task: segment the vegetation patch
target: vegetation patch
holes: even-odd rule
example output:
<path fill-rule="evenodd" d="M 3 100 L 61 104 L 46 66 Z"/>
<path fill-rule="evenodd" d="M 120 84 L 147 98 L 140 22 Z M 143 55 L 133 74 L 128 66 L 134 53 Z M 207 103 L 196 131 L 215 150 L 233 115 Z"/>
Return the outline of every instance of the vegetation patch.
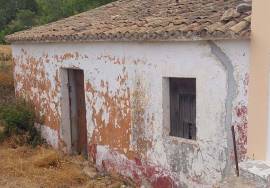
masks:
<path fill-rule="evenodd" d="M 15 93 L 14 90 L 13 70 L 12 56 L 10 46 L 2 45 L 0 45 L 0 105 L 13 102 Z"/>
<path fill-rule="evenodd" d="M 24 143 L 24 142 L 33 146 L 34 147 L 43 143 L 43 139 L 41 137 L 40 132 L 36 129 L 35 124 L 35 122 L 39 122 L 40 121 L 36 118 L 33 106 L 22 100 L 18 100 L 17 102 L 9 104 L 1 105 L 0 108 L 0 121 L 3 128 L 0 138 L 3 140 L 14 135 L 17 135 L 24 139 L 19 139 L 20 142 Z"/>

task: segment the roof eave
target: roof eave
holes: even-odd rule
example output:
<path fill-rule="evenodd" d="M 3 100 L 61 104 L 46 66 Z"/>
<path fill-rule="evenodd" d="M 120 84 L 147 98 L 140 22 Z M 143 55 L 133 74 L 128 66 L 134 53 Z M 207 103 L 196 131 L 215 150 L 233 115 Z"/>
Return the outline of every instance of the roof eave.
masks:
<path fill-rule="evenodd" d="M 180 42 L 197 41 L 201 41 L 216 40 L 214 41 L 221 40 L 250 40 L 251 37 L 249 33 L 249 35 L 243 36 L 230 36 L 210 37 L 212 36 L 204 37 L 197 37 L 199 36 L 193 37 L 189 37 L 163 38 L 159 38 L 155 39 L 151 38 L 136 39 L 128 38 L 108 39 L 88 39 L 86 38 L 82 39 L 78 38 L 72 39 L 74 38 L 60 39 L 51 38 L 37 39 L 36 40 L 30 39 L 16 39 L 8 36 L 5 38 L 6 42 L 13 44 L 22 43 L 79 43 L 100 42 Z"/>

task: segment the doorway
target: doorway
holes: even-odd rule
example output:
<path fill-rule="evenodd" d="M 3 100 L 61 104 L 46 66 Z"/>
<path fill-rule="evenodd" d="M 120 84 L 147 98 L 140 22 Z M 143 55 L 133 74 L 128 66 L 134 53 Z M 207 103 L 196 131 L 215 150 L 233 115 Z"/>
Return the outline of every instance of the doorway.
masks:
<path fill-rule="evenodd" d="M 84 74 L 83 70 L 75 69 L 63 69 L 62 74 L 62 114 L 62 134 L 67 147 L 68 153 L 83 155 L 87 158 L 87 139 L 86 116 L 85 94 L 84 85 Z"/>

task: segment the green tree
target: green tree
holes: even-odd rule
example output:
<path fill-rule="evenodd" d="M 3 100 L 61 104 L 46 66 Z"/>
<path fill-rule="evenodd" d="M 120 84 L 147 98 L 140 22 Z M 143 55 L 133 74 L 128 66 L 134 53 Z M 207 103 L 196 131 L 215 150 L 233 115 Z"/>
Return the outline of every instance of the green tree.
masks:
<path fill-rule="evenodd" d="M 10 22 L 4 29 L 0 31 L 0 43 L 5 43 L 4 38 L 4 36 L 21 30 L 27 29 L 36 24 L 35 15 L 35 13 L 30 10 L 19 10 L 16 15 L 15 19 Z"/>
<path fill-rule="evenodd" d="M 37 4 L 35 0 L 0 0 L 0 5 L 1 3 L 0 10 L 0 30 L 1 30 L 7 26 L 13 19 L 15 19 L 19 10 L 29 10 L 33 12 L 36 12 L 38 7 L 37 8 Z"/>
<path fill-rule="evenodd" d="M 114 1 L 112 0 L 36 0 L 37 4 L 38 4 L 39 22 L 41 24 L 47 23 L 49 22 L 58 20 L 58 19 L 70 16 L 102 5 Z"/>
<path fill-rule="evenodd" d="M 7 25 L 7 29 L 5 29 L 9 32 L 7 33 L 11 33 L 19 31 L 25 29 L 27 29 L 32 26 L 36 24 L 35 17 L 35 13 L 30 10 L 19 10 L 16 15 L 16 18 L 10 22 L 11 23 Z"/>

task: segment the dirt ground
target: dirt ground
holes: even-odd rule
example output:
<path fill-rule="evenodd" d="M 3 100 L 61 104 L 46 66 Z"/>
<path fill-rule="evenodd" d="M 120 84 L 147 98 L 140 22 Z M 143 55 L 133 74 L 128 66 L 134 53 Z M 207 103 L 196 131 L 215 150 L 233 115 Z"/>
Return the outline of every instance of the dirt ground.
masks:
<path fill-rule="evenodd" d="M 30 146 L 23 145 L 19 146 L 16 142 L 21 142 L 13 138 L 0 144 L 0 187 L 3 188 L 67 188 L 71 187 L 78 188 L 126 188 L 135 187 L 131 180 L 127 180 L 118 176 L 112 176 L 97 172 L 93 164 L 80 156 L 68 156 L 58 151 L 56 151 L 47 146 L 36 147 L 35 149 Z M 252 188 L 257 187 L 252 182 L 236 177 L 229 177 L 220 184 L 212 187 L 215 188 Z"/>
<path fill-rule="evenodd" d="M 255 182 L 251 181 L 253 180 L 248 180 L 241 177 L 232 176 L 230 177 L 225 178 L 225 180 L 223 180 L 223 182 L 218 185 L 213 187 L 214 188 L 253 188 L 257 187 L 255 183 Z"/>
<path fill-rule="evenodd" d="M 117 176 L 113 177 L 105 174 L 98 173 L 91 163 L 80 156 L 67 156 L 46 146 L 37 147 L 35 149 L 30 146 L 23 145 L 21 146 L 15 144 L 16 142 L 8 140 L 0 144 L 0 187 L 3 188 L 67 188 L 71 187 L 86 188 L 118 188 L 133 187 L 129 181 Z"/>

